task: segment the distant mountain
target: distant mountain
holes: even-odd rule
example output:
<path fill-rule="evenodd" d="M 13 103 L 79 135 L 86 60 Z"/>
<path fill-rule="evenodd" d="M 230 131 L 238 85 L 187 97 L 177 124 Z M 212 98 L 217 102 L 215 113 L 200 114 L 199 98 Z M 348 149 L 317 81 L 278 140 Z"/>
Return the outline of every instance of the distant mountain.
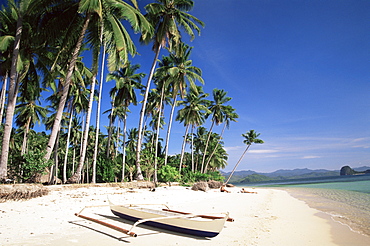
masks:
<path fill-rule="evenodd" d="M 303 169 L 286 170 L 282 169 L 269 173 L 260 173 L 250 170 L 236 171 L 233 175 L 229 182 L 232 183 L 241 183 L 256 182 L 274 180 L 286 180 L 295 179 L 314 178 L 319 177 L 340 176 L 340 170 L 335 170 L 317 169 L 313 170 L 311 169 L 305 168 Z M 370 169 L 367 165 L 362 167 L 354 168 L 354 170 L 362 172 L 363 171 Z M 226 172 L 221 172 L 224 177 L 228 178 L 231 172 L 225 173 Z"/>
<path fill-rule="evenodd" d="M 237 182 L 237 181 L 242 179 L 248 176 L 257 173 L 254 171 L 248 170 L 244 170 L 242 171 L 238 171 L 234 172 L 234 173 L 229 182 L 232 183 Z M 221 171 L 221 174 L 227 179 L 231 173 L 232 172 L 225 172 Z"/>
<path fill-rule="evenodd" d="M 368 166 L 361 166 L 363 167 L 359 167 L 353 168 L 353 169 L 358 172 L 363 172 L 370 169 L 370 167 Z"/>
<path fill-rule="evenodd" d="M 337 171 L 331 171 L 323 169 L 312 170 L 307 168 L 303 168 L 305 169 L 284 170 L 283 169 L 270 173 L 261 173 L 259 174 L 264 175 L 270 177 L 288 177 L 304 175 L 314 173 L 321 173 L 334 172 L 338 172 L 338 176 L 339 174 L 339 170 Z"/>

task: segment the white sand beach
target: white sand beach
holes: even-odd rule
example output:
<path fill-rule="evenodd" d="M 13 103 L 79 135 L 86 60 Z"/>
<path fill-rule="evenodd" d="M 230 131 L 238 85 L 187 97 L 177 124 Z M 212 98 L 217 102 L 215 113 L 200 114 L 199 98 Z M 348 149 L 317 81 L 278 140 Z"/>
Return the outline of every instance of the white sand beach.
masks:
<path fill-rule="evenodd" d="M 73 189 L 63 186 L 55 186 L 48 195 L 25 201 L 8 201 L 0 204 L 0 245 L 133 245 L 138 246 L 143 245 L 241 245 L 245 246 L 260 245 L 266 246 L 275 245 L 293 246 L 300 245 L 324 246 L 337 245 L 370 245 L 370 238 L 353 232 L 347 227 L 331 220 L 323 213 L 311 208 L 304 202 L 290 196 L 287 191 L 272 189 L 256 189 L 246 188 L 247 191 L 257 192 L 257 194 L 239 193 L 240 188 L 228 188 L 232 193 L 222 193 L 217 190 L 211 190 L 207 192 L 193 191 L 189 188 L 175 186 L 157 188 L 155 192 L 144 189 L 131 190 L 115 187 L 89 187 Z M 228 211 L 235 221 L 226 223 L 224 228 L 218 236 L 210 239 L 197 238 L 144 226 L 139 226 L 135 230 L 139 237 L 134 238 L 117 231 L 75 216 L 84 206 L 107 205 L 107 195 L 112 202 L 119 204 L 135 203 L 140 204 L 167 204 L 171 209 L 199 214 L 203 214 Z M 128 229 L 132 227 L 130 223 L 124 223 L 112 214 L 108 206 L 85 209 L 82 214 L 91 217 Z"/>

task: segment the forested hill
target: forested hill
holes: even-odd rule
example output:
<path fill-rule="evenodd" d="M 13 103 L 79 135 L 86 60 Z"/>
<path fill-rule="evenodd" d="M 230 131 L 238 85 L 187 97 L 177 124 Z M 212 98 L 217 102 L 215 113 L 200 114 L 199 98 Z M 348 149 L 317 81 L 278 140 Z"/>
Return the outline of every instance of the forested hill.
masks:
<path fill-rule="evenodd" d="M 268 173 L 260 173 L 250 170 L 236 171 L 231 178 L 230 183 L 241 183 L 258 182 L 262 182 L 274 180 L 280 180 L 299 179 L 320 177 L 335 176 L 340 176 L 340 170 L 334 170 L 318 169 L 314 170 L 306 168 L 302 169 L 286 170 L 278 170 L 274 172 Z M 370 169 L 370 167 L 362 167 L 354 168 L 354 170 L 359 171 Z M 230 174 L 230 172 L 226 173 L 222 171 L 222 175 L 227 178 Z"/>

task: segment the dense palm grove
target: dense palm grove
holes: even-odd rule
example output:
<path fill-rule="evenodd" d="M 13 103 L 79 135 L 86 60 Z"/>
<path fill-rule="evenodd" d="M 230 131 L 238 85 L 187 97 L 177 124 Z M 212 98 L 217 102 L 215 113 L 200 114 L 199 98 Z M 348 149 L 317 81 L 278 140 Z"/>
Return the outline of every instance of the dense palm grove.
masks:
<path fill-rule="evenodd" d="M 9 0 L 0 13 L 0 77 L 3 84 L 1 92 L 1 146 L 0 179 L 13 179 L 18 182 L 85 183 L 139 180 L 191 182 L 210 179 L 222 180 L 219 170 L 227 165 L 227 154 L 223 147 L 222 135 L 231 122 L 238 118 L 234 108 L 227 104 L 231 99 L 223 89 L 216 89 L 207 94 L 200 85 L 204 83 L 201 69 L 195 66 L 190 58 L 192 47 L 182 42 L 182 35 L 194 38 L 205 24 L 189 13 L 195 3 L 190 0 L 154 0 L 141 11 L 135 0 Z M 153 64 L 148 74 L 139 73 L 140 64 L 132 64 L 131 58 L 138 52 L 130 33 L 140 33 L 141 45 L 152 45 L 153 57 L 147 57 Z M 180 154 L 173 156 L 168 154 L 172 121 L 180 121 L 184 126 L 184 136 Z M 110 98 L 102 98 L 102 87 L 106 81 L 114 81 L 115 85 L 110 91 Z M 139 120 L 137 128 L 127 129 L 126 120 L 130 117 Z M 106 129 L 99 129 L 100 117 L 108 117 L 110 122 Z M 102 100 L 111 102 L 111 109 L 100 112 Z M 43 124 L 48 133 L 33 130 L 37 124 Z M 140 107 L 140 116 L 129 114 L 132 107 Z M 214 125 L 224 125 L 220 134 L 213 131 Z M 49 91 L 46 101 L 40 97 L 44 91 Z M 93 103 L 97 108 L 96 116 L 92 114 Z M 92 58 L 88 63 L 83 59 L 85 55 Z M 210 128 L 206 129 L 204 125 L 208 120 Z M 186 145 L 190 146 L 190 151 L 185 153 Z M 165 109 L 169 117 L 164 117 Z"/>

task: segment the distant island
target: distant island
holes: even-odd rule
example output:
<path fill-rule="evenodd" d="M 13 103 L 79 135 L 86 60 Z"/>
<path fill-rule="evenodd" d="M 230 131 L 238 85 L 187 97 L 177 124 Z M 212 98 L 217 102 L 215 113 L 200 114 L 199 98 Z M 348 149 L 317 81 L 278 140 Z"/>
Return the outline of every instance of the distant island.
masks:
<path fill-rule="evenodd" d="M 354 168 L 348 166 L 344 166 L 339 170 L 334 170 L 318 169 L 314 170 L 306 168 L 302 169 L 286 170 L 278 170 L 274 172 L 268 173 L 261 173 L 249 170 L 238 171 L 234 173 L 232 179 L 231 177 L 230 183 L 237 184 L 255 183 L 273 181 L 296 180 L 303 179 L 307 179 L 325 177 L 329 177 L 347 175 L 353 175 L 370 174 L 370 167 L 366 166 Z M 227 178 L 231 173 L 222 172 L 222 175 Z"/>
<path fill-rule="evenodd" d="M 343 166 L 340 171 L 340 174 L 341 176 L 346 175 L 355 175 L 370 174 L 370 169 L 359 171 L 357 171 L 353 169 L 349 166 Z"/>

